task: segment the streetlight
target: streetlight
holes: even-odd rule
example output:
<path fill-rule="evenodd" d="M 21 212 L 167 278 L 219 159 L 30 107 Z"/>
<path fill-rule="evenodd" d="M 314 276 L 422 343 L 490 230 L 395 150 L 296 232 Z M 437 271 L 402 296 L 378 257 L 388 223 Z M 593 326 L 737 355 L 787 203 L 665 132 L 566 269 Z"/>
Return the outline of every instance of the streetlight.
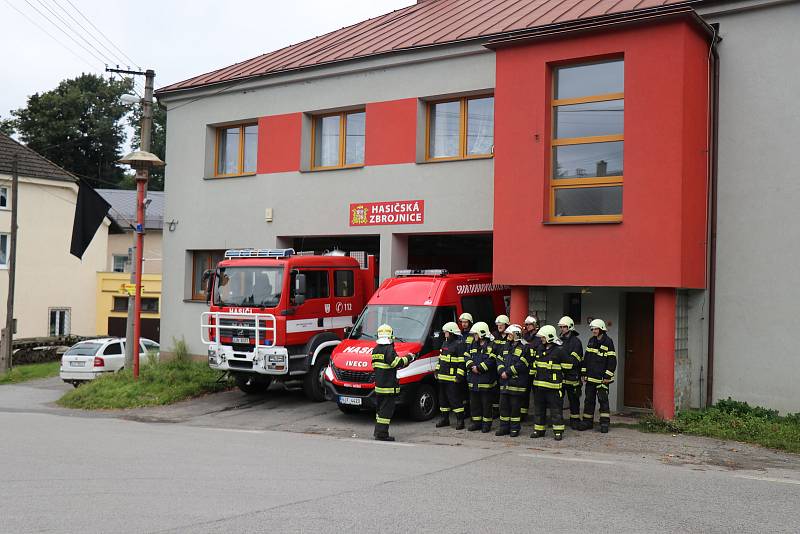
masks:
<path fill-rule="evenodd" d="M 119 163 L 130 165 L 136 172 L 137 200 L 137 223 L 135 227 L 136 241 L 134 312 L 133 339 L 128 341 L 133 352 L 133 373 L 135 379 L 139 377 L 139 343 L 141 332 L 141 293 L 143 250 L 143 241 L 145 229 L 145 217 L 146 189 L 149 178 L 150 169 L 156 167 L 163 167 L 166 163 L 152 153 L 143 151 L 135 151 L 120 159 Z"/>

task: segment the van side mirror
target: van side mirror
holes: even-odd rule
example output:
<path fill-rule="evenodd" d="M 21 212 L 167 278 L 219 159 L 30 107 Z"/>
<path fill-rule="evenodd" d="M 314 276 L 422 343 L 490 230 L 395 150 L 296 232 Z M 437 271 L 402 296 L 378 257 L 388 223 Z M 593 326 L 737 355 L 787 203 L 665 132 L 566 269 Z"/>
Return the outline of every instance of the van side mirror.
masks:
<path fill-rule="evenodd" d="M 209 304 L 211 300 L 211 293 L 212 293 L 215 275 L 215 271 L 211 269 L 204 271 L 202 278 L 202 284 L 204 289 L 206 304 Z"/>
<path fill-rule="evenodd" d="M 306 275 L 300 273 L 295 276 L 295 304 L 299 305 L 303 304 L 305 300 L 306 286 Z"/>
<path fill-rule="evenodd" d="M 353 330 L 353 327 L 349 326 L 348 326 L 344 328 L 344 334 L 345 338 L 348 338 Z"/>

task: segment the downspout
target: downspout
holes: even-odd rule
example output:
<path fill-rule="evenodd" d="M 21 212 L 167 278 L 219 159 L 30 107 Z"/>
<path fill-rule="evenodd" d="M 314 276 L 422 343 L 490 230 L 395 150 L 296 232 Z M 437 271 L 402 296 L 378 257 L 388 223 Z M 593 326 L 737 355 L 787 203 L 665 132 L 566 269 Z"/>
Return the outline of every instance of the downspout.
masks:
<path fill-rule="evenodd" d="M 719 57 L 717 45 L 720 40 L 719 36 L 719 22 L 711 25 L 714 29 L 714 35 L 710 50 L 712 80 L 710 90 L 710 108 L 711 134 L 710 145 L 711 151 L 709 155 L 710 163 L 710 186 L 709 201 L 710 205 L 709 222 L 709 236 L 710 240 L 709 253 L 709 275 L 708 286 L 709 296 L 708 319 L 708 335 L 706 393 L 706 407 L 713 405 L 714 350 L 715 328 L 715 306 L 717 256 L 716 252 L 717 244 L 718 158 L 719 102 Z"/>

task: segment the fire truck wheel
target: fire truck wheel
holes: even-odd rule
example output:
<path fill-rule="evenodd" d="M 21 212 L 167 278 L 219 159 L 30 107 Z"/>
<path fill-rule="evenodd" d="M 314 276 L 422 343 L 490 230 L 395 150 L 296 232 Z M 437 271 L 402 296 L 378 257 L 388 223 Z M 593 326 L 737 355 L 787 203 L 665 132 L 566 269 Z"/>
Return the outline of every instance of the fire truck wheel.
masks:
<path fill-rule="evenodd" d="M 238 373 L 234 375 L 235 381 L 240 390 L 246 394 L 256 394 L 265 393 L 271 382 L 271 377 L 247 373 Z"/>
<path fill-rule="evenodd" d="M 432 419 L 436 413 L 438 404 L 435 389 L 431 384 L 425 383 L 420 383 L 412 394 L 409 400 L 409 414 L 411 418 L 417 421 L 424 421 Z"/>
<path fill-rule="evenodd" d="M 306 396 L 311 400 L 315 402 L 321 402 L 325 400 L 325 394 L 324 374 L 329 362 L 329 354 L 319 354 L 314 364 L 304 378 L 303 389 Z"/>

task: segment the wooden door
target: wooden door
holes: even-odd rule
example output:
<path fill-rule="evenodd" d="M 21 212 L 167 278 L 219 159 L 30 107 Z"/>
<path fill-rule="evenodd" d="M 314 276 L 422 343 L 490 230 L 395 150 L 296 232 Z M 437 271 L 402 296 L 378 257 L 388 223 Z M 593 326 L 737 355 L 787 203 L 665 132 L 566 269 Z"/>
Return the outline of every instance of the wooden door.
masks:
<path fill-rule="evenodd" d="M 624 406 L 648 408 L 652 408 L 653 386 L 654 311 L 654 295 L 650 293 L 627 293 L 626 298 L 626 326 L 625 347 Z"/>

